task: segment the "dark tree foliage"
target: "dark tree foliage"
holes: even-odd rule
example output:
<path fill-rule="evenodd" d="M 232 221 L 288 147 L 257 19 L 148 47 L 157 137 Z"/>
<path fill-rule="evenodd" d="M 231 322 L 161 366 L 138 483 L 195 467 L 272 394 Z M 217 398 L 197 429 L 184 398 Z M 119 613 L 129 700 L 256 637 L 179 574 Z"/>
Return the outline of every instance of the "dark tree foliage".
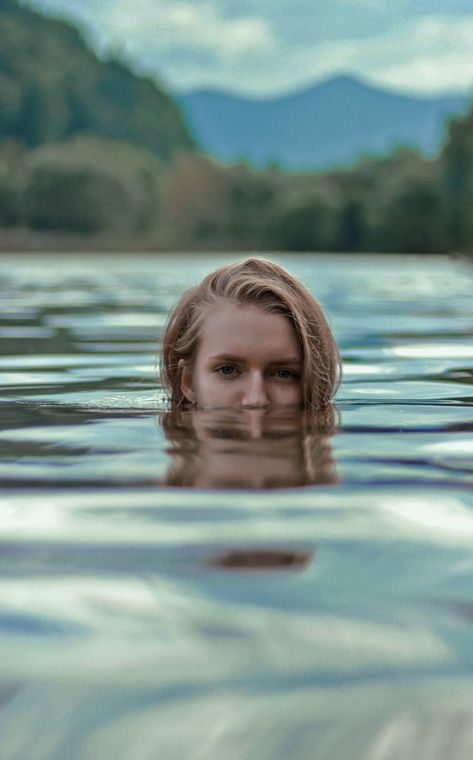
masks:
<path fill-rule="evenodd" d="M 249 245 L 256 248 L 264 239 L 264 232 L 273 212 L 275 192 L 263 173 L 255 173 L 248 167 L 244 165 L 234 167 L 232 171 L 227 192 L 229 209 L 228 232 L 230 238 L 237 245 Z"/>
<path fill-rule="evenodd" d="M 35 147 L 44 143 L 60 142 L 77 133 L 88 133 L 131 142 L 147 148 L 167 161 L 175 151 L 193 148 L 192 140 L 177 105 L 162 89 L 149 79 L 135 75 L 124 63 L 116 60 L 101 61 L 85 43 L 78 30 L 68 23 L 43 16 L 14 0 L 0 0 L 0 139 L 11 138 L 22 139 L 27 146 Z"/>
<path fill-rule="evenodd" d="M 363 244 L 366 237 L 364 211 L 361 201 L 356 199 L 348 199 L 343 203 L 339 212 L 338 223 L 338 246 L 341 250 L 350 252 L 352 251 L 363 250 Z"/>
<path fill-rule="evenodd" d="M 146 233 L 153 225 L 159 208 L 158 180 L 161 166 L 154 156 L 146 151 L 126 143 L 106 141 L 100 138 L 83 137 L 61 144 L 41 147 L 30 153 L 25 165 L 23 191 L 20 195 L 20 204 L 22 216 L 30 228 L 81 234 L 113 233 L 127 236 Z"/>
<path fill-rule="evenodd" d="M 278 210 L 273 221 L 269 224 L 268 233 L 269 240 L 272 246 L 278 249 L 296 251 L 333 250 L 336 244 L 336 213 L 333 207 L 321 196 L 310 195 L 291 202 L 287 207 Z"/>
<path fill-rule="evenodd" d="M 442 176 L 442 187 L 446 208 L 446 222 L 449 238 L 454 248 L 473 250 L 473 107 L 467 115 L 459 119 L 455 119 L 450 122 L 448 137 L 440 159 Z"/>

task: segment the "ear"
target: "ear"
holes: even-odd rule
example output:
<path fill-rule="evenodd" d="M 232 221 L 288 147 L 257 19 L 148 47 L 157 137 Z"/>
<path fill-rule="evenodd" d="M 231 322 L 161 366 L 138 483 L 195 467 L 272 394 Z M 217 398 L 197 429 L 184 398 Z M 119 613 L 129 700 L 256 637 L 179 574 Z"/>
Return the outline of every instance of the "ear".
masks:
<path fill-rule="evenodd" d="M 180 381 L 180 388 L 183 395 L 189 402 L 195 402 L 196 398 L 195 392 L 193 388 L 192 377 L 192 372 L 189 364 L 185 359 L 180 359 L 178 365 L 181 372 Z"/>

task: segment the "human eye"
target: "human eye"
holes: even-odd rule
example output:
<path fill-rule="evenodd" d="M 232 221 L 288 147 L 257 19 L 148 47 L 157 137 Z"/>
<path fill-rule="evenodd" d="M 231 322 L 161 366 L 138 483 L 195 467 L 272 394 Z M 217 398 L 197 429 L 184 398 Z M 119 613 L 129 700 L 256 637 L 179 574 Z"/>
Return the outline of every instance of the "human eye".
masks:
<path fill-rule="evenodd" d="M 281 368 L 275 370 L 273 374 L 276 378 L 283 380 L 290 380 L 297 381 L 301 378 L 299 374 L 293 370 L 285 368 Z"/>
<path fill-rule="evenodd" d="M 226 377 L 231 376 L 235 373 L 236 373 L 236 369 L 234 366 L 227 364 L 217 367 L 215 370 L 216 373 Z"/>

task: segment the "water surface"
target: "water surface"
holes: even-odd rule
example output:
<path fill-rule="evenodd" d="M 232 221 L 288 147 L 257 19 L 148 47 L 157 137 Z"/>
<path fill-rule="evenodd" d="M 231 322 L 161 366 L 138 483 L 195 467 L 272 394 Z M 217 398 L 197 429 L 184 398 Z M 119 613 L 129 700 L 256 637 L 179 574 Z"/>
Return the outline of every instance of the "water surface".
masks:
<path fill-rule="evenodd" d="M 464 263 L 439 257 L 294 256 L 277 259 L 305 281 L 327 309 L 344 358 L 344 378 L 332 423 L 312 424 L 303 416 L 214 414 L 170 419 L 155 375 L 156 347 L 167 313 L 181 292 L 228 258 L 221 256 L 9 256 L 0 257 L 0 524 L 0 734 L 3 758 L 68 760 L 105 758 L 221 760 L 327 760 L 462 759 L 473 757 L 473 435 L 473 269 Z"/>

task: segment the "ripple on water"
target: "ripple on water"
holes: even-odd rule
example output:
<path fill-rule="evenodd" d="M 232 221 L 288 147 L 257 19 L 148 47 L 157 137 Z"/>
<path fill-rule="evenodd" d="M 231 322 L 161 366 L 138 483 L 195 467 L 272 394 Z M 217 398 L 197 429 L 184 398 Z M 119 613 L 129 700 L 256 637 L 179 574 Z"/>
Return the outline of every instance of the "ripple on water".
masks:
<path fill-rule="evenodd" d="M 320 422 L 269 416 L 251 436 L 244 416 L 167 417 L 156 375 L 156 347 L 172 302 L 218 263 L 214 256 L 155 256 L 73 258 L 18 256 L 1 258 L 0 341 L 0 643 L 1 647 L 0 714 L 3 758 L 142 759 L 151 757 L 255 760 L 402 759 L 462 760 L 473 755 L 472 710 L 473 509 L 472 270 L 466 264 L 442 258 L 346 257 L 291 256 L 280 260 L 312 288 L 329 312 L 345 362 L 345 375 L 333 419 Z"/>

